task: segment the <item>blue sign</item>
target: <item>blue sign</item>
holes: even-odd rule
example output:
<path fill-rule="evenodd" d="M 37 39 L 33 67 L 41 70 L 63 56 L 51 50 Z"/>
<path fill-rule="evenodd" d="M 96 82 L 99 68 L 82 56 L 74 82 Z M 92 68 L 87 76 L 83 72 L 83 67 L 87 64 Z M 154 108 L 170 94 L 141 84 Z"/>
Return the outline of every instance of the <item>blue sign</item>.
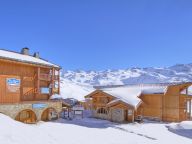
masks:
<path fill-rule="evenodd" d="M 36 103 L 38 104 L 33 104 L 32 107 L 34 109 L 42 109 L 48 107 L 48 105 L 43 103 Z"/>
<path fill-rule="evenodd" d="M 20 80 L 15 78 L 8 78 L 7 80 L 7 84 L 13 86 L 19 86 L 20 84 Z"/>

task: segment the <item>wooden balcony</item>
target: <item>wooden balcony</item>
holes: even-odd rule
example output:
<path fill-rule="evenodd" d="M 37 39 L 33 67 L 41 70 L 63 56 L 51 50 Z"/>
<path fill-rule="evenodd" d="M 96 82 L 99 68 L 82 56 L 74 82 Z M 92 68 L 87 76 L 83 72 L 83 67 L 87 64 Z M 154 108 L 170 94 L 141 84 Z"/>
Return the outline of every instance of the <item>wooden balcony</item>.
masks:
<path fill-rule="evenodd" d="M 40 80 L 49 81 L 51 81 L 51 75 L 47 74 L 40 74 Z"/>
<path fill-rule="evenodd" d="M 52 75 L 48 74 L 40 74 L 40 80 L 47 81 L 51 81 L 52 79 Z M 53 79 L 54 80 L 59 80 L 59 75 L 55 75 Z"/>

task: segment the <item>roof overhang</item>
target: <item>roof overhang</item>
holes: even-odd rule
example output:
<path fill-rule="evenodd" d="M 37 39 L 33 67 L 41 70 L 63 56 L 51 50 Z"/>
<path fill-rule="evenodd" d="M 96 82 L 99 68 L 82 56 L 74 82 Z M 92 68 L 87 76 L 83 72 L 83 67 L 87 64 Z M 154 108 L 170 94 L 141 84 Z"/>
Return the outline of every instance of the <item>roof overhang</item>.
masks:
<path fill-rule="evenodd" d="M 15 59 L 3 57 L 0 56 L 0 60 L 2 61 L 9 62 L 13 62 L 18 64 L 22 64 L 26 65 L 35 66 L 49 68 L 54 68 L 59 70 L 62 68 L 60 66 L 56 67 L 57 66 L 43 64 L 39 63 L 37 63 L 26 61 Z"/>

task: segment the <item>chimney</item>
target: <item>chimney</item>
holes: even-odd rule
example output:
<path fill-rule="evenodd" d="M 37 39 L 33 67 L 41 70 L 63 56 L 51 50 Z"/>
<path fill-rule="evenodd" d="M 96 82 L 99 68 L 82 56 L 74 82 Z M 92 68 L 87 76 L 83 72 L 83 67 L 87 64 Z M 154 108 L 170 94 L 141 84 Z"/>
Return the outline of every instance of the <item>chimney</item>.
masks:
<path fill-rule="evenodd" d="M 25 47 L 26 48 L 22 48 L 21 53 L 21 54 L 25 55 L 29 55 L 29 48 Z"/>
<path fill-rule="evenodd" d="M 33 57 L 38 58 L 40 58 L 39 52 L 35 52 L 33 56 Z"/>

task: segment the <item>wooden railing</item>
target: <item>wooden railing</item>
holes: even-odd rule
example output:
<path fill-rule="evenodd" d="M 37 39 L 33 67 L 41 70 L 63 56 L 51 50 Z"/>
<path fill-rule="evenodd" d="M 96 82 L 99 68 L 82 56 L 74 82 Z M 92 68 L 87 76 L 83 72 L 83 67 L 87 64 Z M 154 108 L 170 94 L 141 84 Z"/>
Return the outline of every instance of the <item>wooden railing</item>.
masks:
<path fill-rule="evenodd" d="M 32 89 L 28 91 L 25 93 L 24 92 L 24 96 L 29 96 L 34 94 L 37 93 L 37 88 L 33 88 L 35 89 Z"/>
<path fill-rule="evenodd" d="M 40 74 L 40 80 L 51 81 L 51 75 L 47 74 Z"/>
<path fill-rule="evenodd" d="M 52 75 L 48 74 L 40 74 L 40 80 L 51 81 L 52 79 Z M 54 78 L 54 80 L 59 80 L 59 75 L 55 75 Z"/>

